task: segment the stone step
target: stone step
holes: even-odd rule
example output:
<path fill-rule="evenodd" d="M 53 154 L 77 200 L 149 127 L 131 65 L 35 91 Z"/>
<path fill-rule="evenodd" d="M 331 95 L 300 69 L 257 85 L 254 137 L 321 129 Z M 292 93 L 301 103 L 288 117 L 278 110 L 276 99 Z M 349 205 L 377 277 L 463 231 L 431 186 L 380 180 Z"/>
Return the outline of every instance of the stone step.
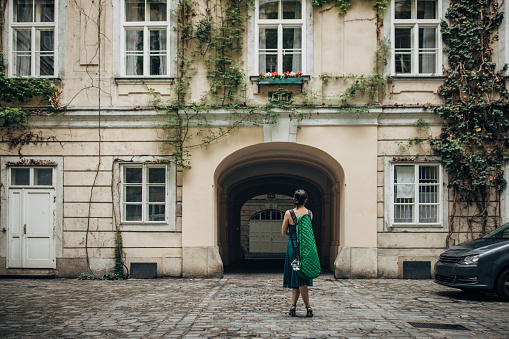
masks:
<path fill-rule="evenodd" d="M 13 268 L 11 269 L 6 269 L 4 274 L 0 275 L 0 278 L 57 278 L 59 272 L 55 269 L 25 269 Z"/>

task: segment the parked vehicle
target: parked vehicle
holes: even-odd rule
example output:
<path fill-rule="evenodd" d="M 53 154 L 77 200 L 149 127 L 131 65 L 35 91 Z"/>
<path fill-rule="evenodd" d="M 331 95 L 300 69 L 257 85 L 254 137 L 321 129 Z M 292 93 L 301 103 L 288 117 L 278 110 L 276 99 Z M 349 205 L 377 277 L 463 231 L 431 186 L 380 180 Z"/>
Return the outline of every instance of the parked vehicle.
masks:
<path fill-rule="evenodd" d="M 439 284 L 468 291 L 492 291 L 496 292 L 500 299 L 505 301 L 509 301 L 509 223 L 506 223 L 485 236 L 470 242 L 463 243 L 452 247 L 442 253 L 435 265 L 435 282 Z"/>

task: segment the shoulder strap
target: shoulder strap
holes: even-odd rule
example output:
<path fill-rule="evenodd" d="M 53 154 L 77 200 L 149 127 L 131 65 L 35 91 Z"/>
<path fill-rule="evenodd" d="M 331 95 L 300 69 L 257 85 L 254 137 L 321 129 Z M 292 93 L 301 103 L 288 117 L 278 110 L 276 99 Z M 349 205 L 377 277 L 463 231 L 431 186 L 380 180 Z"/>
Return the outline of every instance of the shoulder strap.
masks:
<path fill-rule="evenodd" d="M 289 211 L 293 220 L 295 224 L 296 226 L 297 224 L 297 218 L 294 211 L 292 210 L 294 209 L 290 209 Z"/>

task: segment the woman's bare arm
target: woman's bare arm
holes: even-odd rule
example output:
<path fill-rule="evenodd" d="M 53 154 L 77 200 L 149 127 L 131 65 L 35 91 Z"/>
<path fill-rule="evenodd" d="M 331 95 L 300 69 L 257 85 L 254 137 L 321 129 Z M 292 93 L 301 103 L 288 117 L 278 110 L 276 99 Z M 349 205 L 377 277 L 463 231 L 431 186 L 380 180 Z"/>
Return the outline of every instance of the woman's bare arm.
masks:
<path fill-rule="evenodd" d="M 289 232 L 288 227 L 289 223 L 290 215 L 289 211 L 286 211 L 284 217 L 284 219 L 282 225 L 282 231 L 281 231 L 283 236 L 288 236 Z"/>

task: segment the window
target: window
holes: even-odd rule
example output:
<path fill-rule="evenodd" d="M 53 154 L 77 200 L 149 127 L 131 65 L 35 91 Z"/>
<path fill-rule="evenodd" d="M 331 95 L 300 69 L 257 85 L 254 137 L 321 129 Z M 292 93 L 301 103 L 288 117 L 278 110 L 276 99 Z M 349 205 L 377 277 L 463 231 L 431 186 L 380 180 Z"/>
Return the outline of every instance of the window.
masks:
<path fill-rule="evenodd" d="M 284 212 L 276 210 L 265 210 L 256 213 L 250 217 L 250 220 L 283 220 L 284 216 Z"/>
<path fill-rule="evenodd" d="M 305 1 L 299 0 L 258 0 L 255 12 L 256 24 L 256 33 L 258 73 L 276 72 L 280 74 L 287 72 L 306 72 L 303 60 L 305 60 L 305 39 L 302 38 L 306 36 L 304 21 L 306 17 L 305 8 L 306 10 Z"/>
<path fill-rule="evenodd" d="M 442 188 L 441 167 L 437 164 L 392 164 L 391 169 L 391 198 L 390 202 L 391 206 L 391 226 L 404 225 L 426 225 L 431 226 L 435 225 L 442 226 Z"/>
<path fill-rule="evenodd" d="M 10 75 L 20 76 L 41 77 L 55 77 L 56 53 L 55 55 L 56 37 L 56 22 L 55 9 L 57 0 L 12 0 L 12 15 L 10 20 L 11 34 L 11 61 Z"/>
<path fill-rule="evenodd" d="M 169 0 L 124 0 L 123 17 L 123 34 L 122 38 L 123 46 L 123 55 L 122 59 L 123 67 L 123 75 L 128 76 L 167 76 L 169 67 L 169 49 L 170 27 L 169 23 L 170 17 L 170 11 Z"/>
<path fill-rule="evenodd" d="M 53 186 L 53 168 L 49 167 L 14 167 L 10 169 L 10 187 L 24 186 L 35 187 L 49 187 Z"/>
<path fill-rule="evenodd" d="M 168 186 L 167 173 L 168 169 L 166 165 L 143 165 L 123 165 L 122 170 L 122 222 L 128 222 L 144 223 L 161 222 L 168 223 L 168 213 L 167 209 L 168 201 Z"/>
<path fill-rule="evenodd" d="M 392 74 L 401 75 L 438 75 L 441 71 L 441 41 L 440 32 L 441 4 L 441 0 L 394 0 L 392 8 L 393 29 L 391 38 L 392 50 Z"/>

